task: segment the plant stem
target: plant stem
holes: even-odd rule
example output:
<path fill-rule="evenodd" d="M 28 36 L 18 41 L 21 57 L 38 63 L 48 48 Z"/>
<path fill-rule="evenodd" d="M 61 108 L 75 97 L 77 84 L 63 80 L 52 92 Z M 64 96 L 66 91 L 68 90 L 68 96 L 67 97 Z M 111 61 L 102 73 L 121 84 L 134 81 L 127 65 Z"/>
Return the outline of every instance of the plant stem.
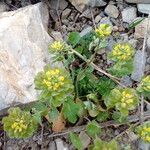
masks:
<path fill-rule="evenodd" d="M 120 79 L 116 77 L 115 77 L 112 75 L 103 70 L 96 65 L 92 62 L 89 64 L 96 70 L 100 72 L 108 77 L 118 84 L 123 87 L 126 87 L 119 82 Z M 79 53 L 73 49 L 70 50 L 84 61 L 87 63 L 89 63 L 88 59 L 85 58 Z"/>

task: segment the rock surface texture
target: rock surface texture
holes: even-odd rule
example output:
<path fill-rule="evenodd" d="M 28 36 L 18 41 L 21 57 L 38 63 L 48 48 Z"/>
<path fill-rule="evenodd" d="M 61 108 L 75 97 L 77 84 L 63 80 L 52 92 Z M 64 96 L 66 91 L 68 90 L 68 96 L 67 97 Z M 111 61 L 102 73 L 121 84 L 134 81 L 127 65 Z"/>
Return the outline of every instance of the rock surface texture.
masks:
<path fill-rule="evenodd" d="M 46 61 L 48 43 L 49 44 L 52 40 L 48 34 L 46 26 L 48 22 L 48 10 L 45 4 L 41 3 L 37 3 L 39 4 L 29 6 L 12 12 L 5 12 L 0 15 L 0 110 L 9 106 L 13 105 L 17 103 L 26 103 L 37 100 L 36 99 L 37 94 L 34 88 L 34 77 L 36 73 L 42 70 L 45 65 L 44 59 Z"/>

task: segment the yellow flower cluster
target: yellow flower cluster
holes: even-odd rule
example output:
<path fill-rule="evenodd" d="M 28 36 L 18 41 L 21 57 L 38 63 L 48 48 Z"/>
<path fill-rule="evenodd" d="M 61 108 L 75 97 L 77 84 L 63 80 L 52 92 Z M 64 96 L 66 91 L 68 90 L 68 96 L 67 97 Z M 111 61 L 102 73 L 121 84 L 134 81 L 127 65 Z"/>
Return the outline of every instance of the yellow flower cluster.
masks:
<path fill-rule="evenodd" d="M 99 27 L 95 30 L 95 34 L 96 33 L 98 37 L 102 38 L 106 38 L 106 37 L 110 36 L 110 35 L 112 31 L 112 29 L 110 25 L 108 24 L 100 24 Z"/>
<path fill-rule="evenodd" d="M 46 72 L 46 77 L 43 81 L 43 84 L 47 86 L 49 90 L 51 90 L 55 91 L 59 89 L 63 84 L 64 86 L 64 83 L 65 77 L 61 75 L 61 73 L 59 69 L 52 69 Z"/>
<path fill-rule="evenodd" d="M 143 127 L 141 130 L 141 131 L 140 135 L 143 140 L 147 142 L 150 142 L 150 126 L 148 127 Z"/>
<path fill-rule="evenodd" d="M 122 92 L 122 96 L 121 103 L 122 101 L 121 106 L 121 107 L 125 108 L 126 107 L 129 105 L 132 105 L 134 102 L 134 98 L 133 100 L 134 96 L 133 93 L 129 93 L 128 91 L 124 91 Z"/>
<path fill-rule="evenodd" d="M 58 52 L 56 51 L 62 51 L 64 48 L 64 43 L 60 41 L 57 41 L 53 42 L 50 46 L 50 50 Z"/>
<path fill-rule="evenodd" d="M 148 77 L 143 78 L 143 80 L 141 82 L 141 89 L 142 87 L 144 91 L 149 92 L 150 92 L 150 75 L 146 76 Z"/>
<path fill-rule="evenodd" d="M 22 119 L 18 119 L 12 124 L 11 128 L 12 126 L 12 130 L 13 128 L 15 133 L 18 132 L 22 132 L 22 131 L 27 129 L 27 125 L 25 125 L 24 121 Z"/>
<path fill-rule="evenodd" d="M 114 59 L 121 61 L 119 60 L 124 61 L 130 60 L 133 56 L 134 54 L 134 49 L 133 48 L 130 44 L 124 43 L 120 44 L 116 44 L 113 49 L 112 53 L 112 57 L 116 58 Z"/>

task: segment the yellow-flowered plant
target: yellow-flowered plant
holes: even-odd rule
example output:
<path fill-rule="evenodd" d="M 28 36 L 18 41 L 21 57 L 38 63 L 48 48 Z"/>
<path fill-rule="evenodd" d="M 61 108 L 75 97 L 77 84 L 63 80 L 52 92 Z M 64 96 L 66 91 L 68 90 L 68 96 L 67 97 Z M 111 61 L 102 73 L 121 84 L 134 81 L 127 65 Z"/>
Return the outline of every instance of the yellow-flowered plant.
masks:
<path fill-rule="evenodd" d="M 141 80 L 141 81 L 137 89 L 138 91 L 139 92 L 143 94 L 145 96 L 150 96 L 150 75 L 149 75 L 145 77 Z"/>
<path fill-rule="evenodd" d="M 124 116 L 127 116 L 129 112 L 129 110 L 133 110 L 138 105 L 139 101 L 138 95 L 137 95 L 135 90 L 131 88 L 116 88 L 114 89 L 113 89 L 109 95 L 104 98 L 105 103 L 108 108 L 111 108 L 115 106 L 115 108 L 121 112 Z"/>
<path fill-rule="evenodd" d="M 48 98 L 55 107 L 56 105 L 56 107 L 61 105 L 65 99 L 69 94 L 70 93 L 72 93 L 73 89 L 73 84 L 68 72 L 65 69 L 55 68 L 46 67 L 45 70 L 39 73 L 38 74 L 35 78 L 35 81 L 36 89 L 43 91 L 41 93 L 40 99 L 47 100 Z"/>
<path fill-rule="evenodd" d="M 128 43 L 118 43 L 120 44 L 115 44 L 111 53 L 110 54 L 110 58 L 115 61 L 128 61 L 132 59 L 135 52 L 134 48 Z"/>
<path fill-rule="evenodd" d="M 55 52 L 59 52 L 63 51 L 65 47 L 64 42 L 60 41 L 55 41 L 49 46 L 49 50 Z"/>
<path fill-rule="evenodd" d="M 31 137 L 36 130 L 37 128 L 37 124 L 36 122 L 31 115 L 30 112 L 22 111 L 20 108 L 16 107 L 17 108 L 13 108 L 9 109 L 9 116 L 3 118 L 2 122 L 4 126 L 4 130 L 8 133 L 9 137 L 14 138 L 26 138 Z"/>
<path fill-rule="evenodd" d="M 137 127 L 137 132 L 140 138 L 144 141 L 150 143 L 150 122 L 148 122 L 150 121 L 146 122 L 143 124 Z"/>
<path fill-rule="evenodd" d="M 110 37 L 110 35 L 112 31 L 112 27 L 108 24 L 100 24 L 98 28 L 96 29 L 95 30 L 96 35 L 100 38 L 107 38 L 109 35 Z"/>

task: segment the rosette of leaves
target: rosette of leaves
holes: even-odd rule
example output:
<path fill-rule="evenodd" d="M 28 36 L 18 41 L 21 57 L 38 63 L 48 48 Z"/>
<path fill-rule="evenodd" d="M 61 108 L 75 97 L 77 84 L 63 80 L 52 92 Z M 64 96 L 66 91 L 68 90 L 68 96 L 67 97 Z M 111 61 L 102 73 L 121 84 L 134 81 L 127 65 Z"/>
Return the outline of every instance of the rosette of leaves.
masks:
<path fill-rule="evenodd" d="M 108 69 L 112 74 L 117 76 L 120 77 L 131 74 L 133 70 L 133 58 L 135 51 L 133 47 L 128 43 L 118 43 L 114 45 L 113 49 L 109 54 L 109 59 L 114 61 L 115 62 L 113 66 L 112 67 Z"/>
<path fill-rule="evenodd" d="M 57 68 L 53 68 L 53 69 L 48 66 L 44 68 L 44 71 L 40 72 L 39 72 L 35 78 L 35 85 L 36 89 L 41 91 L 40 93 L 39 100 L 48 101 L 51 106 L 57 107 L 61 106 L 61 104 L 65 101 L 66 97 L 70 95 L 73 91 L 74 87 L 72 81 L 68 72 L 64 69 Z"/>
<path fill-rule="evenodd" d="M 149 75 L 145 77 L 141 80 L 141 81 L 137 89 L 137 91 L 146 97 L 150 96 L 150 75 Z"/>
<path fill-rule="evenodd" d="M 136 130 L 138 134 L 139 137 L 144 141 L 150 143 L 150 121 L 143 123 L 142 125 L 138 126 Z"/>
<path fill-rule="evenodd" d="M 9 136 L 9 137 L 14 138 L 27 138 L 31 137 L 36 130 L 37 128 L 37 122 L 35 121 L 30 113 L 31 112 L 23 111 L 19 108 L 17 107 L 15 108 L 10 108 L 8 111 L 9 115 L 8 116 L 3 118 L 2 121 L 4 127 L 4 131 L 6 131 Z"/>
<path fill-rule="evenodd" d="M 94 144 L 89 147 L 89 150 L 120 150 L 120 149 L 117 142 L 114 140 L 113 140 L 109 142 L 102 141 L 101 139 L 97 138 L 94 140 Z"/>
<path fill-rule="evenodd" d="M 109 95 L 108 95 L 104 97 L 104 101 L 107 107 L 107 109 L 115 107 L 117 111 L 118 110 L 123 116 L 128 116 L 129 111 L 135 109 L 139 102 L 139 100 L 138 95 L 137 95 L 135 90 L 131 88 L 116 88 L 112 90 Z"/>

